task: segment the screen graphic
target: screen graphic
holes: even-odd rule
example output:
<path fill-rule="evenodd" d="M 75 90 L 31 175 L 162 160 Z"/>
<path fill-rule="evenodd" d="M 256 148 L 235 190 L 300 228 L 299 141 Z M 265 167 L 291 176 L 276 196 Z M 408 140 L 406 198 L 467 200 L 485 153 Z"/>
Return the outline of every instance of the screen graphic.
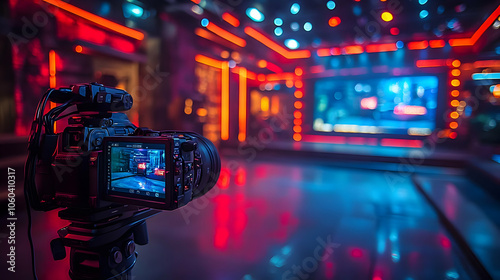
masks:
<path fill-rule="evenodd" d="M 161 144 L 120 142 L 112 142 L 108 149 L 108 171 L 107 186 L 109 191 L 125 193 L 132 195 L 146 196 L 152 198 L 165 198 L 165 177 L 167 172 L 165 162 L 165 145 Z"/>
<path fill-rule="evenodd" d="M 429 135 L 435 129 L 438 88 L 438 78 L 434 76 L 413 76 L 411 77 L 398 77 L 362 80 L 350 80 L 324 79 L 316 81 L 314 85 L 314 95 L 315 101 L 313 127 L 314 131 L 329 132 L 363 133 L 374 134 Z"/>

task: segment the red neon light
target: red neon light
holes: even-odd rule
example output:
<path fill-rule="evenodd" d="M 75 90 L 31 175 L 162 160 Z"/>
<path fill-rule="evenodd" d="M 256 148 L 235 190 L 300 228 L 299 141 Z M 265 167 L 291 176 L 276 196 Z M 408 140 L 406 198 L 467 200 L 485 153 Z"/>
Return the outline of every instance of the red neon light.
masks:
<path fill-rule="evenodd" d="M 354 45 L 352 46 L 348 46 L 344 47 L 344 50 L 345 54 L 350 54 L 348 55 L 355 54 L 359 54 L 363 53 L 363 47 L 361 46 Z"/>
<path fill-rule="evenodd" d="M 366 46 L 366 50 L 368 53 L 383 52 L 395 51 L 398 49 L 395 43 L 390 43 L 386 44 L 382 44 L 370 45 Z"/>
<path fill-rule="evenodd" d="M 360 104 L 362 109 L 369 109 L 371 110 L 376 109 L 378 102 L 377 97 L 373 96 L 374 97 L 362 98 Z"/>
<path fill-rule="evenodd" d="M 222 14 L 222 19 L 230 24 L 235 27 L 238 27 L 240 25 L 240 21 L 237 18 L 230 14 L 226 12 Z"/>
<path fill-rule="evenodd" d="M 49 84 L 50 88 L 55 88 L 56 86 L 56 54 L 54 50 L 51 50 L 49 53 Z"/>
<path fill-rule="evenodd" d="M 481 25 L 476 31 L 471 38 L 467 38 L 451 39 L 450 38 L 449 43 L 452 47 L 461 46 L 470 46 L 474 45 L 477 41 L 491 25 L 500 14 L 500 4 L 493 12 Z"/>
<path fill-rule="evenodd" d="M 341 144 L 345 144 L 346 142 L 346 137 L 342 136 L 332 136 L 314 135 L 304 135 L 302 141 L 307 142 L 322 143 Z"/>
<path fill-rule="evenodd" d="M 328 48 L 324 48 L 322 49 L 318 49 L 317 51 L 317 55 L 321 57 L 328 56 L 330 56 L 330 49 Z"/>
<path fill-rule="evenodd" d="M 206 27 L 206 28 L 222 38 L 237 45 L 241 47 L 245 47 L 247 42 L 243 39 L 219 27 L 211 22 L 209 22 L 209 23 Z"/>
<path fill-rule="evenodd" d="M 133 38 L 137 40 L 143 40 L 145 35 L 141 32 L 127 27 L 98 16 L 74 6 L 60 0 L 42 0 L 48 3 L 68 12 L 83 18 L 96 24 L 102 27 L 109 29 L 126 36 Z"/>
<path fill-rule="evenodd" d="M 426 108 L 422 106 L 402 105 L 397 105 L 394 109 L 394 114 L 399 115 L 424 115 L 427 113 L 427 109 Z"/>
<path fill-rule="evenodd" d="M 199 28 L 196 28 L 195 30 L 195 34 L 201 37 L 214 42 L 225 46 L 230 48 L 234 48 L 234 45 L 226 40 L 222 39 L 221 37 L 217 36 L 212 33 L 207 31 L 207 30 Z"/>
<path fill-rule="evenodd" d="M 439 67 L 447 66 L 447 60 L 443 59 L 434 59 L 432 60 L 417 60 L 416 62 L 416 66 L 419 68 Z"/>
<path fill-rule="evenodd" d="M 413 50 L 420 50 L 425 49 L 429 46 L 428 41 L 424 40 L 423 41 L 419 41 L 409 42 L 408 45 L 408 49 Z"/>
<path fill-rule="evenodd" d="M 110 36 L 110 45 L 115 49 L 122 52 L 128 53 L 132 53 L 135 51 L 135 47 L 134 44 L 127 40 L 117 37 L 111 38 Z"/>
<path fill-rule="evenodd" d="M 253 72 L 247 70 L 247 78 L 252 80 L 256 80 L 257 78 L 257 74 Z"/>
<path fill-rule="evenodd" d="M 139 169 L 146 169 L 146 163 L 139 163 L 138 166 Z"/>
<path fill-rule="evenodd" d="M 274 81 L 285 80 L 289 80 L 293 79 L 294 75 L 293 73 L 278 73 L 276 74 L 270 74 L 266 76 L 265 77 L 267 81 Z"/>
<path fill-rule="evenodd" d="M 441 48 L 445 46 L 445 41 L 443 40 L 430 40 L 429 42 L 429 46 L 432 48 Z"/>
<path fill-rule="evenodd" d="M 381 140 L 380 146 L 399 147 L 419 148 L 420 148 L 424 145 L 423 144 L 421 140 L 416 140 L 396 139 L 392 139 L 386 138 Z"/>
<path fill-rule="evenodd" d="M 277 65 L 270 62 L 268 62 L 267 61 L 266 66 L 267 69 L 276 73 L 280 73 L 284 71 L 278 66 Z"/>
<path fill-rule="evenodd" d="M 246 110 L 247 108 L 247 72 L 246 68 L 241 67 L 239 70 L 239 128 L 238 139 L 241 143 L 246 140 L 246 134 L 247 114 Z"/>
<path fill-rule="evenodd" d="M 318 65 L 314 66 L 311 66 L 309 71 L 311 72 L 309 73 L 315 74 L 320 73 L 325 71 L 325 69 L 323 65 Z"/>
<path fill-rule="evenodd" d="M 358 248 L 355 248 L 351 250 L 351 256 L 355 258 L 359 258 L 363 257 L 363 252 L 362 250 Z"/>
<path fill-rule="evenodd" d="M 222 64 L 223 62 L 201 55 L 200 56 L 199 54 L 195 56 L 195 61 L 213 67 L 221 69 L 222 68 Z"/>
<path fill-rule="evenodd" d="M 248 35 L 260 42 L 272 50 L 276 52 L 286 58 L 290 59 L 309 58 L 311 55 L 310 51 L 306 50 L 294 51 L 289 51 L 280 45 L 253 28 L 249 27 L 245 27 L 244 32 Z"/>
<path fill-rule="evenodd" d="M 332 27 L 338 26 L 341 22 L 341 19 L 338 17 L 333 17 L 329 19 L 328 24 Z"/>
<path fill-rule="evenodd" d="M 154 174 L 158 176 L 164 176 L 165 174 L 165 170 L 161 169 L 155 168 L 155 170 Z M 141 168 L 144 169 L 146 168 Z"/>
<path fill-rule="evenodd" d="M 229 81 L 229 67 L 228 62 L 222 62 L 221 71 L 221 140 L 229 140 Z"/>

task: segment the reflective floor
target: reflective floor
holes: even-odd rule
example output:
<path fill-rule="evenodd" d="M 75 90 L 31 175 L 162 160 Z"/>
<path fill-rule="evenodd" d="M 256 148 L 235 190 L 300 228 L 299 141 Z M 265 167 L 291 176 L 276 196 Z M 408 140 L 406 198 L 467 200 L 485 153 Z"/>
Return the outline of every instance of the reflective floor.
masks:
<path fill-rule="evenodd" d="M 432 208 L 418 191 L 407 174 L 334 167 L 304 160 L 246 161 L 225 159 L 222 165 L 232 167 L 223 169 L 217 186 L 205 196 L 176 211 L 162 213 L 148 220 L 150 244 L 138 247 L 139 257 L 132 274 L 139 279 L 308 279 L 478 279 L 453 240 L 449 237 Z M 55 262 L 51 259 L 49 241 L 56 236 L 56 230 L 67 223 L 57 218 L 56 212 L 36 213 L 34 227 L 39 279 L 67 279 L 68 260 Z M 19 253 L 21 267 L 16 277 L 29 276 L 28 255 Z M 21 246 L 27 250 L 26 241 Z M 18 238 L 25 238 L 21 233 Z"/>

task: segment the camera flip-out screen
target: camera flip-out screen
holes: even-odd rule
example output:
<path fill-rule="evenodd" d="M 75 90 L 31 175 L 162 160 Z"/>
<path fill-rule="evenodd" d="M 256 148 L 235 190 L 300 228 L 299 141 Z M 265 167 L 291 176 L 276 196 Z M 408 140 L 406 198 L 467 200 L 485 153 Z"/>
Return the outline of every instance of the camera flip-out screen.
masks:
<path fill-rule="evenodd" d="M 170 144 L 167 140 L 162 143 L 156 143 L 144 142 L 136 138 L 136 142 L 130 142 L 130 138 L 126 137 L 129 139 L 106 141 L 105 160 L 105 182 L 106 194 L 117 197 L 146 200 L 152 202 L 165 202 L 167 195 L 165 189 L 171 176 Z"/>

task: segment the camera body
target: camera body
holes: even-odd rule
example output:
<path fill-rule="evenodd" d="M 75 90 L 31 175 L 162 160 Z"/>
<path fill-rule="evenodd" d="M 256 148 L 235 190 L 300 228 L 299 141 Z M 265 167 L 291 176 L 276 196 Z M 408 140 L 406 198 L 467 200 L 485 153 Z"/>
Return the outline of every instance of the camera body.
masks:
<path fill-rule="evenodd" d="M 66 207 L 86 209 L 108 207 L 114 205 L 133 205 L 164 210 L 173 210 L 183 206 L 193 199 L 204 194 L 214 186 L 218 178 L 220 170 L 220 159 L 213 144 L 201 135 L 191 132 L 155 131 L 145 128 L 138 128 L 130 122 L 125 114 L 113 112 L 128 110 L 132 105 L 132 97 L 125 91 L 92 83 L 73 86 L 68 89 L 58 89 L 51 99 L 66 106 L 61 112 L 73 105 L 77 108 L 76 114 L 68 119 L 68 126 L 60 134 L 50 133 L 50 125 L 46 126 L 45 133 L 40 135 L 35 176 L 35 188 L 28 188 L 28 192 L 33 208 L 46 211 L 59 207 Z M 39 137 L 31 135 L 30 148 L 33 141 Z"/>

